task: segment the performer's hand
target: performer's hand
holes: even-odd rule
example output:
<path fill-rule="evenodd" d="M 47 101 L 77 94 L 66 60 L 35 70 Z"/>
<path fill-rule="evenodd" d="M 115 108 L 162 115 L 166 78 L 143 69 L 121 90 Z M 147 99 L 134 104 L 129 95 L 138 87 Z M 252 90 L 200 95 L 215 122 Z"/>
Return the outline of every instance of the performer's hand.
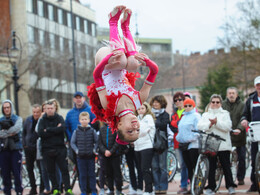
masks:
<path fill-rule="evenodd" d="M 150 58 L 145 54 L 143 53 L 136 53 L 134 56 L 136 60 L 137 60 L 141 63 L 138 64 L 138 66 L 146 66 L 146 62 L 143 60 L 148 59 Z"/>
<path fill-rule="evenodd" d="M 124 53 L 122 50 L 115 50 L 114 49 L 113 54 L 108 61 L 108 65 L 115 65 L 121 63 L 120 59 L 122 55 L 123 57 Z"/>

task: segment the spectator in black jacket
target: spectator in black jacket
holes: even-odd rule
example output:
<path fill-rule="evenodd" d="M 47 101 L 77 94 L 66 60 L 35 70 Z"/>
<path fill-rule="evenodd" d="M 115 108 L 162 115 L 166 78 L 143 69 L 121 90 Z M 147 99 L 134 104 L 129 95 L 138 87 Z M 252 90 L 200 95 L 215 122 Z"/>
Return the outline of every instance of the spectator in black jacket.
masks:
<path fill-rule="evenodd" d="M 154 181 L 155 193 L 165 194 L 167 192 L 168 188 L 168 181 L 167 162 L 167 148 L 163 153 L 159 154 L 155 152 L 152 163 L 153 177 Z M 161 131 L 165 133 L 167 138 L 167 127 L 170 122 L 170 118 L 168 113 L 165 111 L 166 105 L 167 107 L 167 102 L 164 96 L 160 95 L 153 97 L 150 102 L 151 108 L 152 106 L 152 111 L 154 114 L 156 118 L 155 123 L 156 131 Z"/>
<path fill-rule="evenodd" d="M 28 195 L 32 195 L 37 194 L 37 189 L 34 172 L 34 164 L 36 160 L 36 144 L 38 136 L 35 130 L 36 125 L 41 115 L 41 106 L 38 104 L 36 104 L 32 106 L 32 115 L 28 117 L 25 121 L 23 125 L 22 140 L 25 155 L 26 161 L 26 166 L 29 178 L 31 189 Z M 40 193 L 44 191 L 44 187 L 42 179 L 41 178 Z M 40 163 L 37 160 L 37 165 L 39 169 L 40 175 L 41 175 Z"/>
<path fill-rule="evenodd" d="M 107 124 L 100 129 L 100 131 L 98 145 L 99 149 L 99 153 L 105 158 L 103 158 L 105 166 L 105 173 L 108 187 L 110 191 L 107 195 L 114 195 L 114 182 L 115 180 L 116 190 L 116 195 L 122 195 L 122 176 L 120 166 L 120 161 L 121 163 L 119 148 L 121 147 L 116 141 L 116 139 L 117 133 L 112 134 L 112 132 Z"/>
<path fill-rule="evenodd" d="M 76 154 L 77 156 L 77 161 L 78 169 L 80 173 L 79 177 L 80 183 L 81 195 L 86 195 L 87 193 L 87 180 L 89 177 L 89 187 L 91 191 L 92 195 L 96 195 L 96 187 L 95 166 L 95 154 L 97 142 L 97 135 L 95 129 L 94 129 L 89 125 L 90 119 L 89 113 L 87 112 L 81 112 L 79 116 L 79 121 L 81 125 L 78 125 L 78 128 L 73 132 L 70 143 L 72 148 Z"/>
<path fill-rule="evenodd" d="M 70 185 L 70 180 L 68 170 L 68 164 L 66 159 L 67 155 L 67 150 L 65 146 L 64 139 L 64 135 L 66 130 L 65 123 L 63 117 L 55 112 L 55 106 L 53 101 L 51 102 L 47 102 L 46 107 L 46 112 L 41 119 L 39 123 L 38 130 L 39 137 L 41 137 L 42 145 L 42 151 L 43 159 L 46 163 L 48 172 L 52 185 L 53 195 L 60 194 L 60 189 L 57 180 L 55 172 L 56 172 L 55 164 L 56 162 L 62 174 L 62 179 L 64 183 L 66 192 L 65 195 L 73 194 Z"/>

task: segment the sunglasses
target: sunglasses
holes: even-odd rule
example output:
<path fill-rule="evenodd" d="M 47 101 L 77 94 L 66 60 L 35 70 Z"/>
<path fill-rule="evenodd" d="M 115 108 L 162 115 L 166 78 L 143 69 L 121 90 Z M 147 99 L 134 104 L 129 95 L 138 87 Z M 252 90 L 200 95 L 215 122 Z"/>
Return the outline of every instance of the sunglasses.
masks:
<path fill-rule="evenodd" d="M 190 107 L 192 107 L 192 105 L 184 105 L 185 108 Z"/>
<path fill-rule="evenodd" d="M 220 104 L 220 102 L 218 101 L 211 101 L 212 104 Z"/>
<path fill-rule="evenodd" d="M 179 102 L 184 100 L 182 99 L 175 99 L 174 102 L 180 101 Z"/>

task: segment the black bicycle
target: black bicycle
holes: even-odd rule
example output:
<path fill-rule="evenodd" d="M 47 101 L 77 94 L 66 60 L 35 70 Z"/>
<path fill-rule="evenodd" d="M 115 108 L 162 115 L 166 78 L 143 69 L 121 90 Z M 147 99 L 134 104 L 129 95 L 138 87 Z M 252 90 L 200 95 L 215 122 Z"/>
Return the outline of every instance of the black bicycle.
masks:
<path fill-rule="evenodd" d="M 217 154 L 221 141 L 225 141 L 226 140 L 220 137 L 221 136 L 216 135 L 213 133 L 205 133 L 204 131 L 198 130 L 193 130 L 191 131 L 199 133 L 199 154 L 200 154 L 197 160 L 197 162 L 192 180 L 191 189 L 192 194 L 194 195 L 198 195 L 203 193 L 203 190 L 207 180 L 209 172 L 209 163 L 208 156 L 213 156 Z"/>

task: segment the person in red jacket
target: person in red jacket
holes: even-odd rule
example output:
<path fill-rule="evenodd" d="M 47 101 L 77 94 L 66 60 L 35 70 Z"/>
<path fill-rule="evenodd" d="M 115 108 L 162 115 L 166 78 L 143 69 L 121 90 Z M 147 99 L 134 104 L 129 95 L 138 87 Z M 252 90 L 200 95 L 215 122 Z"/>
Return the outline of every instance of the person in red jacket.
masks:
<path fill-rule="evenodd" d="M 186 166 L 183 160 L 182 153 L 180 149 L 179 151 L 179 143 L 176 139 L 176 137 L 178 133 L 178 126 L 179 122 L 183 116 L 184 108 L 183 102 L 185 98 L 185 95 L 181 92 L 176 92 L 173 97 L 174 104 L 175 106 L 174 111 L 171 117 L 171 120 L 170 127 L 174 134 L 174 148 L 176 152 L 176 155 L 181 167 L 181 187 L 179 191 L 177 192 L 178 194 L 187 192 L 188 180 L 188 171 Z"/>

